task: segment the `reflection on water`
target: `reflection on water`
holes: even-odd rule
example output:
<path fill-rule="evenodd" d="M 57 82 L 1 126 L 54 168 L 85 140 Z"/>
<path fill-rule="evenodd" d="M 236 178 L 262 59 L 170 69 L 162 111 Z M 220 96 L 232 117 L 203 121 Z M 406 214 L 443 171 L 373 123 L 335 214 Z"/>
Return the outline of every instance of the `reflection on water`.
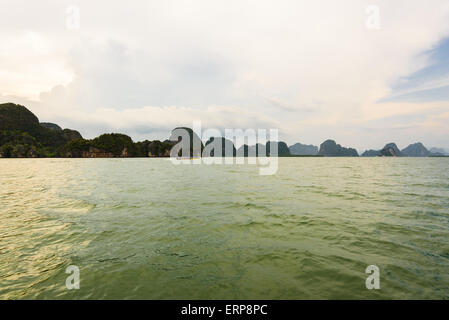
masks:
<path fill-rule="evenodd" d="M 100 298 L 181 299 L 209 299 L 398 298 L 449 298 L 449 158 L 422 159 L 280 158 L 278 174 L 260 177 L 256 166 L 176 165 L 164 159 L 2 159 L 0 166 L 0 298 L 96 299 Z M 75 264 L 81 269 L 81 289 L 69 291 L 65 288 L 66 268 Z M 365 268 L 372 264 L 379 266 L 381 273 L 381 290 L 367 290 Z"/>

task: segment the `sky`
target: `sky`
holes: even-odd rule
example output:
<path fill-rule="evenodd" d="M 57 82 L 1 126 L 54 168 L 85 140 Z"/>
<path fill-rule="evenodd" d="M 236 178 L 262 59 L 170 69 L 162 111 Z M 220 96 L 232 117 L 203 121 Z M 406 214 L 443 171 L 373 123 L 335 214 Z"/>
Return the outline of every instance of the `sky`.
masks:
<path fill-rule="evenodd" d="M 136 140 L 168 138 L 170 130 L 178 126 L 192 126 L 193 121 L 201 121 L 203 128 L 279 129 L 280 139 L 290 144 L 297 142 L 318 145 L 329 137 L 342 145 L 356 148 L 360 151 L 381 148 L 387 143 L 396 142 L 400 148 L 419 141 L 430 147 L 449 147 L 449 0 L 314 0 L 231 0 L 87 1 L 44 0 L 40 1 L 0 0 L 0 103 L 12 102 L 24 105 L 37 115 L 42 122 L 54 122 L 63 127 L 76 129 L 87 139 L 106 132 L 122 132 Z"/>

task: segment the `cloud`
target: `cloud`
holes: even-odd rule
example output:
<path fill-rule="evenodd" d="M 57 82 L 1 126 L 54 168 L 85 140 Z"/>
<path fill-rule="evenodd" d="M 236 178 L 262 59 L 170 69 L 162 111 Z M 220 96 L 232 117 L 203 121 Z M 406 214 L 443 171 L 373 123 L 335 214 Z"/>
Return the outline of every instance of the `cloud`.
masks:
<path fill-rule="evenodd" d="M 299 141 L 319 144 L 324 138 L 333 137 L 340 143 L 363 148 L 367 143 L 381 144 L 383 138 L 371 136 L 363 127 L 372 124 L 372 120 L 430 111 L 434 107 L 418 103 L 390 102 L 378 103 L 381 99 L 390 95 L 396 82 L 432 64 L 430 50 L 449 34 L 449 5 L 446 0 L 370 1 L 348 0 L 343 3 L 331 0 L 307 1 L 232 0 L 224 2 L 201 0 L 134 1 L 131 5 L 106 1 L 79 1 L 75 3 L 80 9 L 80 29 L 70 31 L 66 26 L 68 1 L 53 2 L 1 1 L 0 10 L 10 13 L 0 22 L 0 36 L 7 41 L 0 42 L 0 94 L 3 100 L 25 101 L 40 117 L 73 126 L 86 135 L 95 135 L 104 130 L 121 130 L 140 138 L 164 133 L 169 128 L 198 119 L 212 126 L 248 127 L 252 128 L 278 126 L 284 139 L 291 142 Z M 378 4 L 380 11 L 380 31 L 365 28 L 367 5 Z M 447 131 L 426 127 L 422 134 L 443 140 L 449 136 Z M 385 134 L 395 139 L 406 138 L 403 134 L 388 128 Z M 423 88 L 441 85 L 447 78 L 438 82 L 432 78 Z"/>

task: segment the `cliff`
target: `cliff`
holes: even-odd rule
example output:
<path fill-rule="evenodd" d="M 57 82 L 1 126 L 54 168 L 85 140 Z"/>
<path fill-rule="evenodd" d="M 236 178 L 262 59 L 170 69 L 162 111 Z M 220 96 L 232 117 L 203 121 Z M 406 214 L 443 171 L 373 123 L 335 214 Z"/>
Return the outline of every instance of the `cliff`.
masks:
<path fill-rule="evenodd" d="M 117 133 L 105 134 L 91 140 L 84 139 L 78 131 L 67 129 L 63 129 L 57 124 L 45 122 L 40 123 L 39 120 L 33 113 L 23 106 L 10 103 L 5 104 L 0 104 L 0 157 L 10 158 L 11 157 L 17 158 L 28 157 L 77 157 L 90 158 L 123 157 L 169 156 L 173 142 L 147 141 L 134 143 L 129 136 Z"/>
<path fill-rule="evenodd" d="M 274 156 L 271 151 L 271 144 L 277 144 L 277 156 L 282 157 L 291 156 L 290 151 L 286 143 L 281 141 L 280 142 L 272 141 L 268 141 L 265 145 L 259 143 L 255 145 L 251 146 L 245 145 L 241 146 L 237 151 L 237 156 L 242 157 L 250 157 L 257 156 L 259 157 Z"/>
<path fill-rule="evenodd" d="M 431 153 L 422 143 L 418 142 L 418 143 L 411 144 L 405 148 L 401 151 L 404 156 L 411 157 L 427 157 L 431 155 Z"/>
<path fill-rule="evenodd" d="M 40 125 L 46 128 L 58 131 L 62 131 L 62 129 L 59 125 L 52 123 L 42 122 L 44 123 L 40 123 Z"/>
<path fill-rule="evenodd" d="M 274 150 L 272 153 L 271 148 L 271 146 L 275 147 L 276 144 L 277 146 L 277 156 L 282 157 L 291 155 L 290 151 L 286 143 L 282 141 L 277 142 L 273 141 L 268 141 L 266 144 L 266 155 L 269 156 L 273 156 Z"/>
<path fill-rule="evenodd" d="M 203 154 L 204 155 L 212 157 L 235 157 L 237 153 L 237 151 L 232 141 L 229 140 L 222 137 L 212 137 L 206 142 L 205 147 Z"/>
<path fill-rule="evenodd" d="M 319 151 L 318 147 L 313 145 L 307 145 L 299 143 L 297 143 L 293 145 L 289 147 L 289 148 L 291 155 L 317 155 Z"/>
<path fill-rule="evenodd" d="M 380 154 L 381 156 L 390 157 L 398 157 L 403 156 L 399 149 L 395 143 L 388 143 L 384 148 L 380 150 Z"/>
<path fill-rule="evenodd" d="M 69 129 L 63 129 L 57 124 L 46 122 L 40 123 L 38 118 L 24 106 L 11 103 L 0 104 L 0 158 L 19 157 L 74 157 L 93 158 L 116 157 L 169 157 L 173 146 L 178 145 L 177 153 L 181 156 L 183 147 L 188 147 L 192 157 L 200 157 L 205 147 L 207 156 L 268 156 L 272 155 L 270 143 L 253 145 L 254 146 L 243 145 L 237 151 L 232 141 L 222 138 L 211 138 L 204 145 L 198 135 L 191 128 L 180 127 L 173 130 L 170 139 L 162 142 L 158 140 L 152 141 L 147 140 L 135 143 L 129 136 L 117 133 L 103 134 L 96 138 L 90 140 L 84 139 L 78 131 Z M 305 145 L 297 143 L 289 147 L 285 142 L 271 142 L 277 145 L 279 157 L 294 155 L 315 155 L 331 157 L 358 157 L 356 149 L 343 147 L 332 140 L 327 140 L 321 144 L 319 149 L 312 145 Z M 386 156 L 390 157 L 403 156 L 414 157 L 443 156 L 449 153 L 443 149 L 432 148 L 431 151 L 427 150 L 422 143 L 417 142 L 400 151 L 395 143 L 390 143 L 380 150 L 367 150 L 361 155 L 366 157 L 375 156 Z M 179 145 L 186 132 L 190 140 L 190 145 Z"/>
<path fill-rule="evenodd" d="M 175 143 L 177 149 L 179 150 L 174 150 L 178 155 L 180 157 L 185 157 L 197 158 L 201 157 L 204 146 L 200 138 L 191 128 L 183 127 L 178 127 L 173 129 L 169 140 Z M 189 145 L 182 143 L 183 139 L 183 136 L 186 131 L 189 136 L 188 138 L 189 140 Z M 183 150 L 184 147 L 189 147 L 188 153 Z"/>
<path fill-rule="evenodd" d="M 355 149 L 343 147 L 335 142 L 334 140 L 327 140 L 321 144 L 320 147 L 318 154 L 327 157 L 359 157 L 358 153 Z"/>
<path fill-rule="evenodd" d="M 58 125 L 59 129 L 46 123 L 40 124 L 38 119 L 33 113 L 23 106 L 10 103 L 0 104 L 0 157 L 48 157 L 57 156 L 66 143 L 74 139 L 78 139 L 83 137 L 77 131 L 66 129 L 62 130 Z"/>
<path fill-rule="evenodd" d="M 365 150 L 367 151 L 363 152 L 361 156 L 364 157 L 376 157 L 381 155 L 380 150 L 375 150 L 369 149 L 371 150 Z"/>

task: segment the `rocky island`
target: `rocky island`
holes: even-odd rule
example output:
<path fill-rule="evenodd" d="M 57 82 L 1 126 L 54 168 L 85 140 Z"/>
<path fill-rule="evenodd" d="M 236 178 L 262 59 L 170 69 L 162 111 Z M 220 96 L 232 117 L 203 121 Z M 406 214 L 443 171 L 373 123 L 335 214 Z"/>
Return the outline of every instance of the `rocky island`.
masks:
<path fill-rule="evenodd" d="M 338 145 L 334 140 L 329 139 L 322 143 L 319 150 L 318 155 L 321 155 L 327 157 L 359 157 L 358 153 L 355 149 L 351 148 L 342 147 L 339 143 Z"/>
<path fill-rule="evenodd" d="M 111 133 L 103 134 L 93 139 L 84 139 L 78 131 L 70 129 L 63 129 L 57 124 L 46 122 L 42 122 L 30 111 L 26 107 L 12 103 L 0 104 L 0 158 L 42 158 L 51 157 L 74 158 L 102 158 L 125 157 L 169 157 L 172 148 L 182 139 L 174 133 L 179 129 L 186 129 L 190 136 L 190 153 L 197 157 L 203 155 L 203 149 L 207 157 L 233 157 L 272 156 L 270 146 L 277 146 L 279 157 L 302 156 L 343 157 L 359 157 L 358 152 L 353 148 L 344 147 L 330 139 L 323 142 L 319 147 L 297 143 L 289 147 L 282 141 L 271 142 L 249 146 L 245 144 L 237 149 L 231 141 L 221 137 L 213 137 L 204 143 L 190 128 L 181 127 L 173 129 L 171 139 L 163 141 L 158 140 L 135 142 L 128 135 L 117 133 Z M 390 143 L 380 150 L 368 150 L 363 153 L 362 157 L 375 157 L 379 156 L 392 157 L 406 156 L 411 157 L 447 156 L 444 149 L 433 148 L 430 152 L 423 144 L 418 142 L 400 150 L 395 143 Z M 194 152 L 193 143 L 194 139 L 201 148 Z M 182 154 L 182 149 L 177 150 L 178 155 Z"/>
<path fill-rule="evenodd" d="M 446 156 L 445 149 L 439 149 L 435 150 L 436 148 L 430 149 L 433 151 L 429 151 L 421 142 L 411 144 L 400 151 L 395 143 L 389 143 L 385 145 L 382 149 L 378 150 L 369 150 L 365 151 L 362 155 L 364 157 L 375 157 L 379 156 L 388 157 L 425 157 Z"/>

